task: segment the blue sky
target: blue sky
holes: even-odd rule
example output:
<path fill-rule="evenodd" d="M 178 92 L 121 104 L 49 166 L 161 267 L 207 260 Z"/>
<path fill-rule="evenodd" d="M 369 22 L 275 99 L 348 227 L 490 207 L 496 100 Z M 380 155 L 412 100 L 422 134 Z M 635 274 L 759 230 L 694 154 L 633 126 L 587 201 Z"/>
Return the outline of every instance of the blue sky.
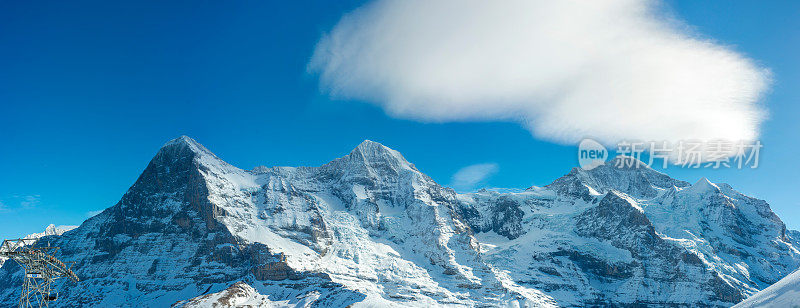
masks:
<path fill-rule="evenodd" d="M 372 139 L 400 151 L 422 171 L 443 185 L 452 183 L 454 174 L 465 167 L 482 163 L 493 175 L 477 185 L 516 188 L 547 184 L 576 166 L 576 147 L 536 138 L 519 123 L 496 121 L 424 121 L 388 116 L 381 107 L 354 99 L 332 99 L 320 89 L 317 77 L 307 72 L 307 65 L 321 36 L 335 26 L 343 14 L 363 5 L 363 1 L 174 2 L 42 1 L 0 3 L 0 219 L 0 237 L 8 238 L 41 231 L 47 224 L 80 224 L 89 213 L 115 204 L 163 143 L 183 134 L 193 137 L 229 163 L 247 169 L 261 165 L 318 166 L 345 154 L 364 139 Z M 790 228 L 800 229 L 800 201 L 797 197 L 799 140 L 800 90 L 800 21 L 796 18 L 800 8 L 798 1 L 668 1 L 663 8 L 698 32 L 772 70 L 773 85 L 762 100 L 770 114 L 760 128 L 764 147 L 758 170 L 667 169 L 668 175 L 692 182 L 704 176 L 715 182 L 726 182 L 742 192 L 767 200 Z"/>

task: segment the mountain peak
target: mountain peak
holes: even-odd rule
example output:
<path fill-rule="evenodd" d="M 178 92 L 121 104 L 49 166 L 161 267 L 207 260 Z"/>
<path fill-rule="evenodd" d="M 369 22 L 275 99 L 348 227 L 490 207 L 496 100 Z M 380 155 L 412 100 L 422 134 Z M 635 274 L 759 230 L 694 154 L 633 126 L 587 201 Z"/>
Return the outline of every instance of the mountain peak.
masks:
<path fill-rule="evenodd" d="M 161 154 L 174 157 L 176 156 L 180 157 L 185 156 L 209 156 L 218 159 L 215 154 L 193 139 L 185 135 L 183 135 L 165 143 L 158 152 Z"/>
<path fill-rule="evenodd" d="M 185 148 L 190 150 L 196 153 L 206 152 L 210 152 L 206 148 L 193 139 L 185 135 L 181 135 L 181 136 L 171 140 L 165 143 L 162 147 L 162 149 L 169 148 Z"/>
<path fill-rule="evenodd" d="M 703 177 L 690 187 L 686 189 L 688 189 L 694 192 L 700 193 L 709 192 L 719 192 L 720 188 L 705 177 Z"/>
<path fill-rule="evenodd" d="M 367 162 L 372 162 L 387 161 L 402 164 L 409 164 L 407 160 L 397 151 L 387 147 L 377 142 L 369 140 L 365 140 L 352 150 L 348 156 L 353 159 L 363 160 Z"/>
<path fill-rule="evenodd" d="M 397 152 L 377 142 L 370 140 L 366 139 L 360 143 L 352 152 L 358 151 L 365 152 Z"/>
<path fill-rule="evenodd" d="M 364 140 L 347 155 L 336 159 L 322 166 L 322 170 L 329 170 L 333 169 L 350 174 L 357 174 L 373 176 L 392 174 L 398 174 L 403 170 L 417 170 L 400 153 L 381 144 L 370 140 Z"/>
<path fill-rule="evenodd" d="M 192 138 L 185 135 L 182 135 L 169 141 L 164 146 L 168 145 L 175 144 L 197 144 L 197 142 L 193 139 Z"/>
<path fill-rule="evenodd" d="M 658 192 L 656 188 L 666 189 L 674 186 L 681 187 L 686 187 L 691 184 L 670 177 L 647 166 L 644 162 L 629 156 L 618 156 L 604 164 L 590 170 L 575 168 L 569 173 L 547 186 L 563 193 L 578 194 L 586 198 L 597 193 L 603 194 L 612 189 L 625 192 L 629 195 L 637 197 L 654 197 Z"/>
<path fill-rule="evenodd" d="M 192 166 L 202 165 L 205 168 L 209 168 L 223 172 L 239 170 L 225 162 L 201 144 L 187 136 L 184 135 L 166 142 L 151 161 L 152 164 L 167 166 L 173 166 L 165 170 L 187 170 L 187 168 L 196 168 Z"/>

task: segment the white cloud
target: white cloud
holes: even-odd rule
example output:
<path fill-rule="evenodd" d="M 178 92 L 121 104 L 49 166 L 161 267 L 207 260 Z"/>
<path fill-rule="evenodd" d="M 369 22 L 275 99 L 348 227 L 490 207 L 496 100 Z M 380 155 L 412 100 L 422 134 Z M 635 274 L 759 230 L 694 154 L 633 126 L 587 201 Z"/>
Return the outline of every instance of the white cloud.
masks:
<path fill-rule="evenodd" d="M 32 208 L 38 206 L 40 203 L 40 195 L 27 195 L 21 197 L 20 206 L 23 208 Z"/>
<path fill-rule="evenodd" d="M 450 186 L 459 191 L 466 191 L 474 189 L 477 185 L 482 183 L 497 172 L 500 169 L 496 163 L 485 163 L 481 164 L 476 164 L 464 167 L 457 171 L 452 177 Z"/>
<path fill-rule="evenodd" d="M 765 116 L 765 109 L 757 103 L 769 86 L 769 71 L 731 48 L 697 36 L 661 12 L 660 2 L 643 0 L 575 1 L 523 0 L 492 1 L 478 0 L 377 0 L 343 16 L 337 25 L 321 39 L 309 64 L 309 71 L 319 74 L 322 88 L 335 98 L 366 100 L 380 105 L 392 116 L 427 121 L 468 121 L 503 120 L 520 122 L 537 137 L 563 143 L 576 143 L 584 137 L 592 137 L 608 145 L 623 139 L 658 140 L 712 139 L 751 140 L 757 138 L 759 126 Z"/>

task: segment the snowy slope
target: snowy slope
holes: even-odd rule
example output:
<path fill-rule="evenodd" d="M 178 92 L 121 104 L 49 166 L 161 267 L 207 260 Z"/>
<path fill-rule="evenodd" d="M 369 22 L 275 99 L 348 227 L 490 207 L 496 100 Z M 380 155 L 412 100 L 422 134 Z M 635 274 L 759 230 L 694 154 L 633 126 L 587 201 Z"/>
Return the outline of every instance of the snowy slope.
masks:
<path fill-rule="evenodd" d="M 734 306 L 734 308 L 739 308 L 762 307 L 768 308 L 795 307 L 800 307 L 800 271 L 795 271 L 771 286 L 753 295 L 742 302 Z"/>
<path fill-rule="evenodd" d="M 387 304 L 394 300 L 416 302 L 420 305 L 443 303 L 475 304 L 475 300 L 484 303 L 507 304 L 511 302 L 545 303 L 548 299 L 537 291 L 521 288 L 480 260 L 475 239 L 466 225 L 455 217 L 455 193 L 439 186 L 417 170 L 397 152 L 370 141 L 365 141 L 348 155 L 318 168 L 258 168 L 252 172 L 232 169 L 220 163 L 208 164 L 219 168 L 208 168 L 204 174 L 219 184 L 210 188 L 212 202 L 218 205 L 221 222 L 244 242 L 265 243 L 273 252 L 286 254 L 288 265 L 297 270 L 327 273 L 333 281 L 367 295 L 367 301 Z"/>
<path fill-rule="evenodd" d="M 225 290 L 215 293 L 204 295 L 178 304 L 178 305 L 188 307 L 269 307 L 310 307 L 318 297 L 318 293 L 312 292 L 304 294 L 300 294 L 293 299 L 274 301 L 270 299 L 270 296 L 262 295 L 259 290 L 247 283 L 241 281 L 235 283 Z M 273 288 L 274 286 L 256 282 L 254 283 L 262 289 L 266 289 Z M 275 291 L 270 290 L 260 291 L 264 293 L 270 293 Z"/>
<path fill-rule="evenodd" d="M 319 167 L 260 167 L 246 171 L 230 165 L 193 140 L 183 136 L 164 145 L 120 202 L 84 222 L 80 227 L 51 241 L 62 249 L 59 259 L 76 262 L 74 269 L 82 282 L 59 286 L 61 306 L 177 306 L 198 307 L 234 305 L 353 307 L 499 306 L 674 305 L 701 306 L 729 306 L 772 283 L 800 265 L 796 244 L 766 203 L 739 194 L 725 185 L 701 181 L 694 186 L 645 168 L 618 169 L 605 165 L 589 171 L 576 169 L 545 187 L 516 192 L 483 192 L 461 195 L 432 181 L 397 152 L 372 141 L 364 141 L 349 154 Z M 12 304 L 23 273 L 14 263 L 0 267 L 0 306 Z"/>

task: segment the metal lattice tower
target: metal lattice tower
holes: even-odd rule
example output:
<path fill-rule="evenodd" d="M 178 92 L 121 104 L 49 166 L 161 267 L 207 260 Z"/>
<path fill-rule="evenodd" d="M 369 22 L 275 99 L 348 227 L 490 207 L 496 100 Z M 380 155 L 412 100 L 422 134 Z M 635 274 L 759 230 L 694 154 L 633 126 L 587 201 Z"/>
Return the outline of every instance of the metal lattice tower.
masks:
<path fill-rule="evenodd" d="M 37 307 L 48 307 L 50 302 L 57 299 L 58 293 L 50 294 L 53 292 L 52 285 L 54 281 L 60 278 L 67 278 L 74 282 L 79 282 L 78 278 L 71 269 L 71 265 L 67 266 L 52 255 L 58 251 L 58 247 L 36 247 L 37 239 L 15 239 L 11 240 L 4 240 L 0 248 L 0 256 L 13 260 L 21 266 L 25 272 L 24 280 L 18 306 L 22 308 Z"/>

